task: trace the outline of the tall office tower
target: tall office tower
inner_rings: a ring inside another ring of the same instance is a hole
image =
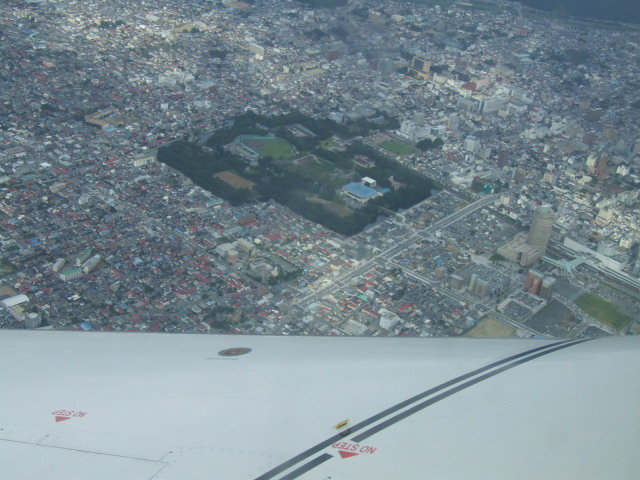
[[[535,295],[539,295],[543,281],[542,277],[538,277],[533,280],[531,287],[528,289],[528,293]]]
[[[547,246],[552,233],[553,224],[556,219],[556,215],[550,205],[544,205],[537,208],[534,213],[533,218],[529,232],[527,236],[527,244],[543,252],[546,252]]]
[[[478,279],[474,287],[473,293],[478,296],[482,298],[486,297],[489,294],[490,286],[488,282],[482,279]]]
[[[475,274],[472,274],[470,279],[469,288],[468,286],[469,291],[473,292],[475,288],[478,278],[477,274],[473,273]]]
[[[630,272],[632,271],[638,261],[640,257],[640,242],[634,241],[629,249],[629,252],[627,260],[623,266],[623,270]]]
[[[539,279],[541,283],[543,279],[543,274],[533,269],[530,269],[527,275],[525,282],[525,290],[530,290],[537,278],[538,279]]]
[[[624,267],[623,266],[623,270],[632,275],[638,277],[640,273],[640,244],[638,241],[634,241],[629,250],[629,255]]]
[[[556,280],[554,277],[546,277],[542,282],[540,292],[537,294],[541,297],[546,299],[550,298],[553,291]]]

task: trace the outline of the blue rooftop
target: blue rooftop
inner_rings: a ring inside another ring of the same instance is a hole
[[[355,182],[352,182],[342,187],[351,194],[360,198],[370,198],[376,195],[378,192],[372,188]]]

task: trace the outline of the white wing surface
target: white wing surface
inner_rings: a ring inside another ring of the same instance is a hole
[[[229,336],[5,331],[0,333],[0,467],[4,479],[260,480],[563,479],[637,479],[640,471],[640,338],[627,337],[565,342],[502,340]],[[349,423],[337,431],[334,427],[345,420]]]

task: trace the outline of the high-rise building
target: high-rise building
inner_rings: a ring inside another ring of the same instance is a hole
[[[497,153],[497,164],[498,168],[504,168],[508,163],[509,159],[509,155],[507,151],[503,149],[500,149]]]
[[[543,298],[549,298],[553,290],[553,287],[556,281],[554,277],[546,277],[540,272],[532,269],[528,272],[524,287],[528,293],[539,296]]]
[[[538,295],[543,298],[550,298],[553,291],[556,280],[554,277],[545,277],[542,282],[540,291]]]
[[[527,244],[545,253],[552,233],[553,224],[556,219],[555,211],[548,205],[544,205],[537,208],[534,213],[533,218],[529,232],[527,236]]]
[[[60,273],[60,277],[63,281],[67,281],[81,277],[83,273],[81,268],[72,268]]]
[[[478,112],[480,107],[480,103],[477,98],[473,97],[459,97],[457,100],[457,107],[459,111],[465,111],[470,113],[474,113],[474,114]]]
[[[505,103],[504,99],[497,97],[485,97],[480,100],[480,110],[483,115],[486,115],[497,112]]]
[[[424,120],[422,123],[416,123],[415,120],[403,120],[400,124],[400,129],[398,133],[413,142],[418,142],[427,138],[432,135],[432,130],[430,126],[424,124]]]
[[[528,290],[529,293],[535,295],[539,295],[543,281],[543,277],[538,277],[533,280],[532,284]]]
[[[91,256],[92,250],[89,248],[81,252],[76,259],[75,265],[79,267],[80,266],[84,264],[89,258]]]
[[[480,148],[481,147],[481,143],[480,142],[475,136],[470,135],[465,138],[464,144],[465,150],[469,151],[470,152],[474,152]]]
[[[452,131],[458,131],[460,126],[460,118],[457,114],[453,114],[449,117],[448,121],[447,128]]]
[[[543,274],[533,269],[532,269],[528,272],[525,283],[525,288],[526,290],[530,290],[534,283],[536,279],[540,279],[541,282],[543,278]]]
[[[96,254],[85,262],[82,267],[82,271],[85,273],[88,273],[94,270],[99,264],[102,258],[100,254]]]
[[[474,291],[478,278],[477,274],[473,273],[471,276],[468,289],[472,292]]]
[[[486,297],[489,293],[490,289],[490,285],[487,281],[482,279],[478,279],[475,284],[473,292],[476,295],[482,298]]]
[[[629,253],[628,258],[624,265],[623,270],[632,275],[637,276],[640,271],[640,244],[638,241],[634,241],[629,249]]]
[[[65,265],[66,261],[64,258],[58,258],[54,263],[52,267],[52,271],[57,273],[58,272],[61,270],[64,265]]]

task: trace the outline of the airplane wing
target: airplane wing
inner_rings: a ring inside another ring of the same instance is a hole
[[[637,479],[640,465],[640,338],[624,337],[569,341],[237,336],[16,331],[0,331],[0,463],[3,479],[110,479],[305,480],[518,479]]]

